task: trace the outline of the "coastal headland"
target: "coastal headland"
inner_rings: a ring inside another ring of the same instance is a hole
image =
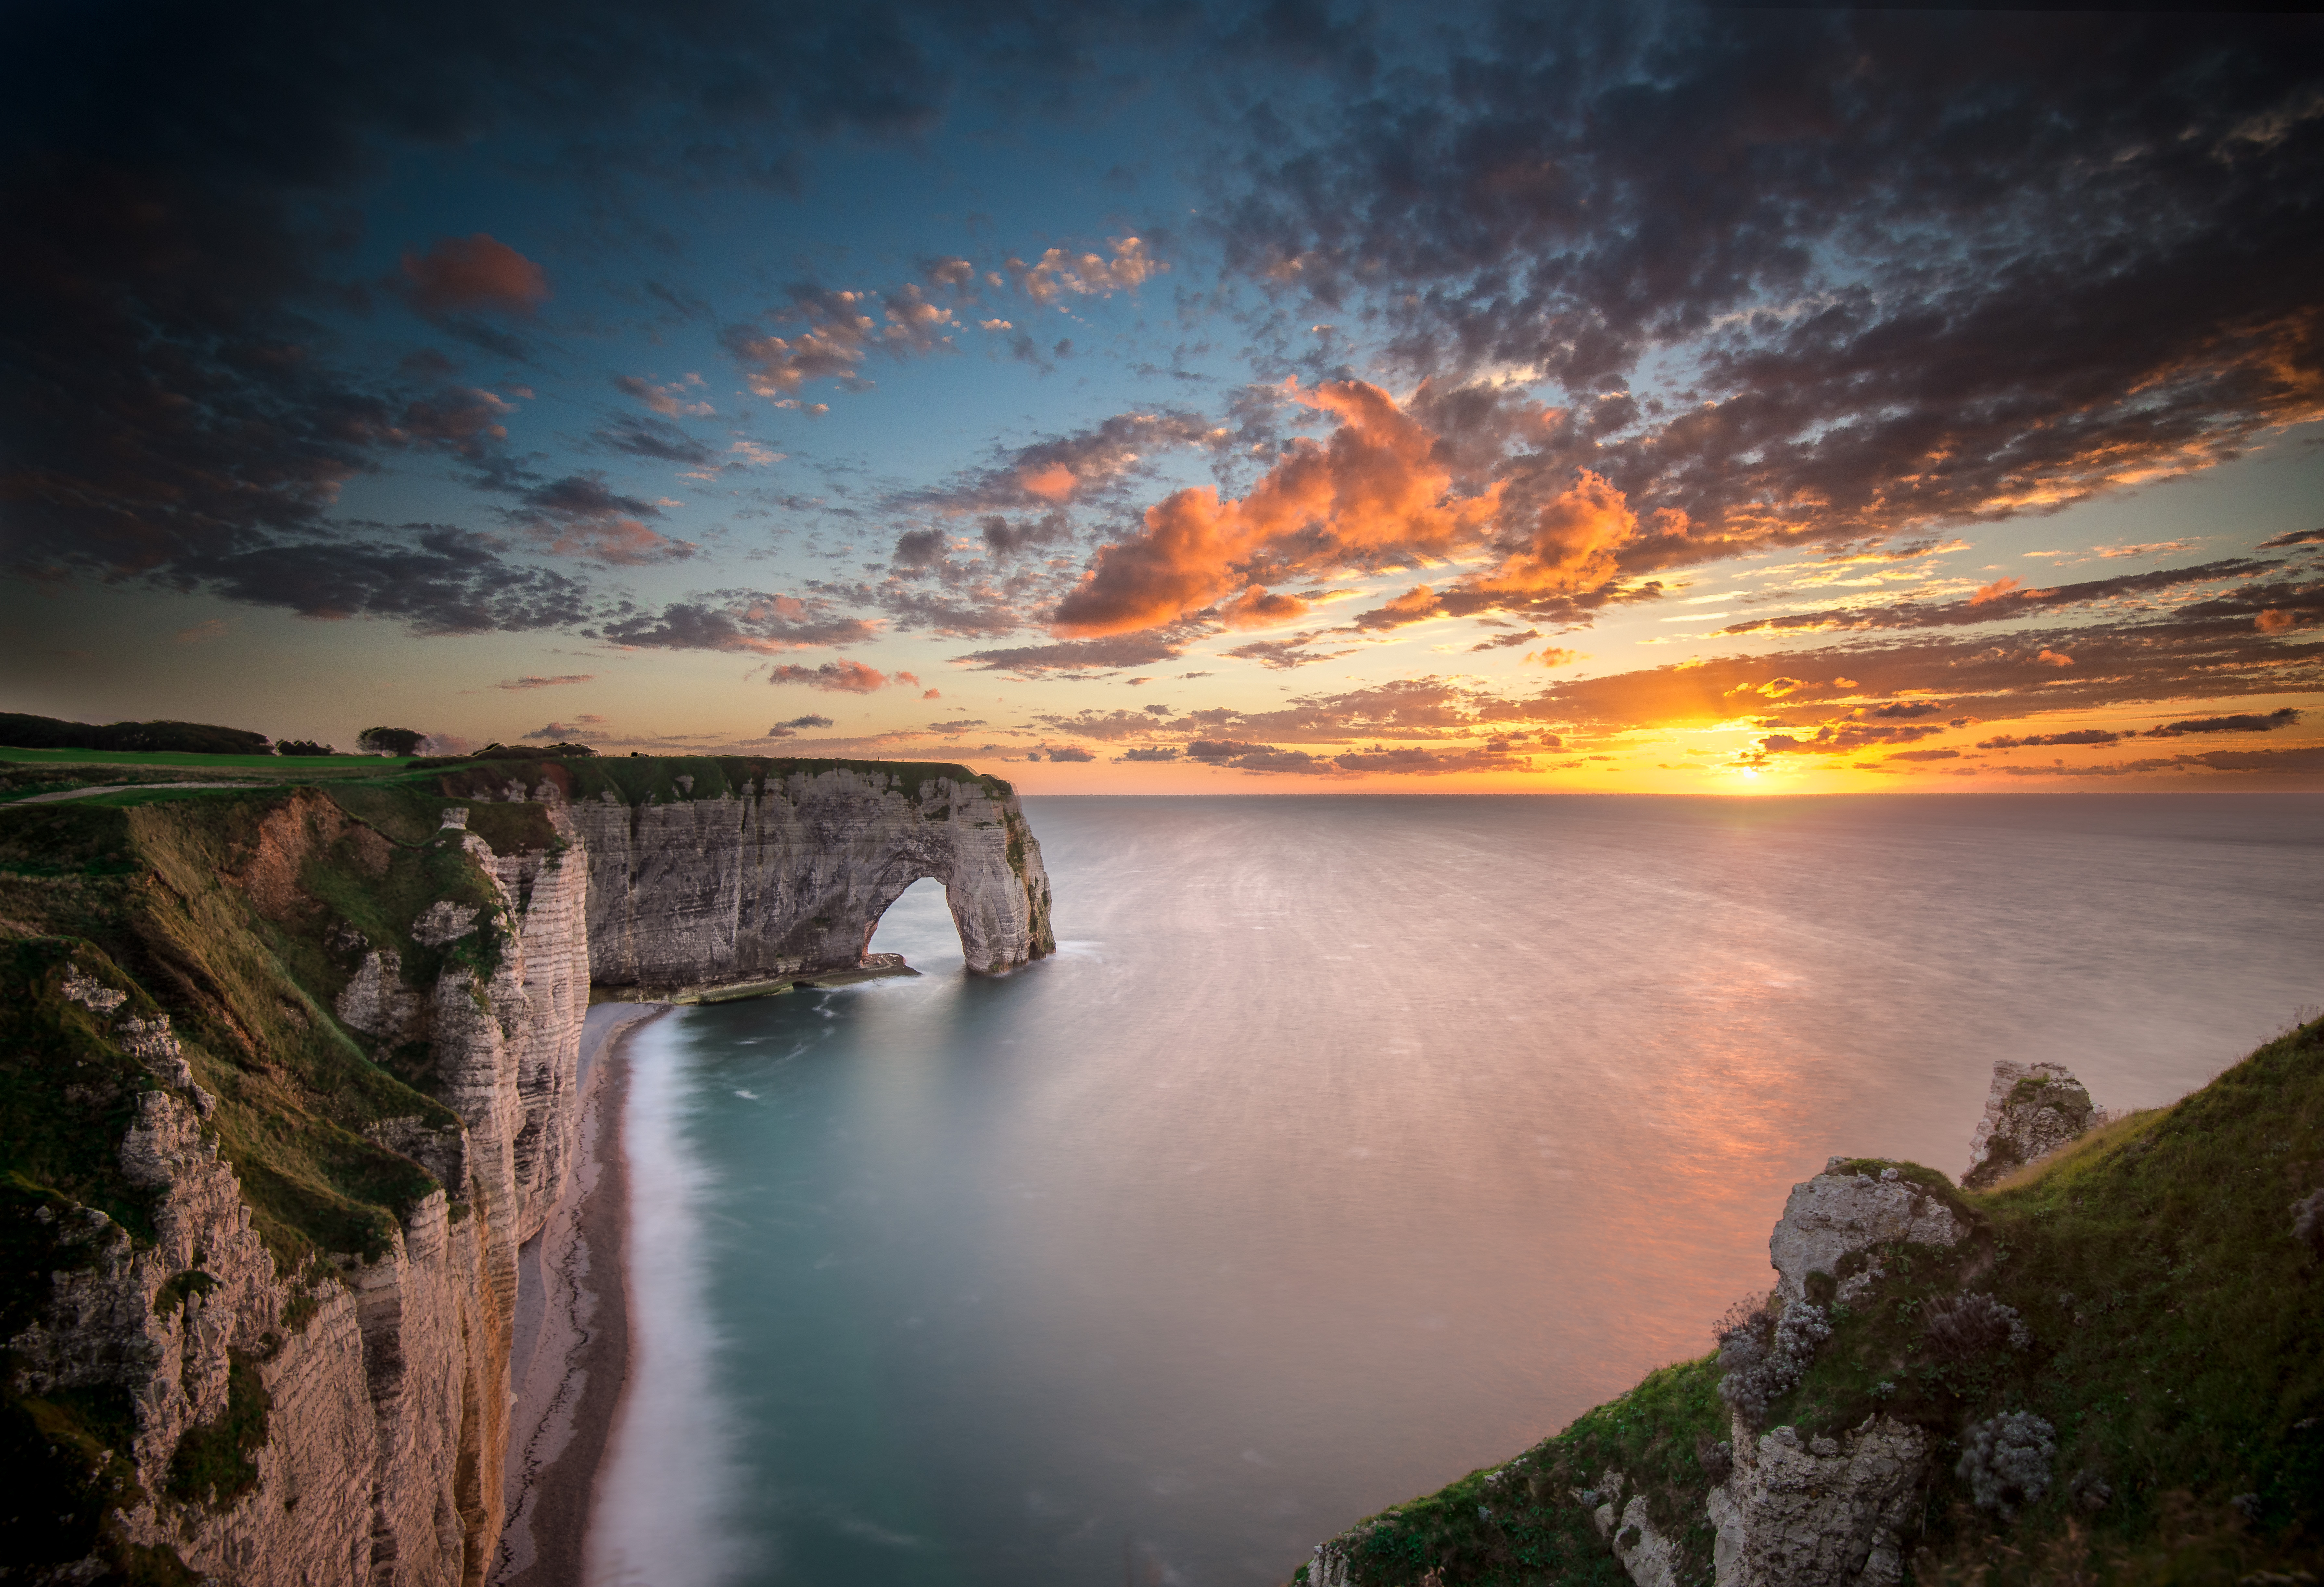
[[[676,997],[708,1000],[903,971],[864,952],[881,911],[917,879],[943,881],[971,970],[999,974],[1054,950],[1040,851],[1008,785],[954,766],[710,758],[602,761],[507,754],[480,758],[282,767],[272,780],[197,756],[10,758],[0,769],[0,1110],[10,1153],[0,1209],[12,1259],[0,1288],[6,1449],[24,1481],[6,1556],[35,1580],[436,1582],[577,1581],[586,1504],[622,1381],[620,1062],[605,1054],[622,1028]]]

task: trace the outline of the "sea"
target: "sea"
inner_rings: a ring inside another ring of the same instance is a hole
[[[1901,1157],[1960,1173],[1997,1059],[2061,1061],[2109,1108],[2153,1107],[2188,1093],[2324,1000],[2324,798],[2299,794],[1674,798],[1605,796],[1027,798],[1056,893],[1056,955],[1003,978],[969,977],[937,883],[919,882],[882,919],[872,946],[904,953],[918,975],[665,1015],[630,1040],[632,1374],[591,1536],[594,1582],[821,1587],[1268,1587],[1357,1518],[1516,1454],[1657,1366],[1704,1354],[1718,1314],[1772,1283],[1766,1241],[1790,1189],[1836,1154]]]

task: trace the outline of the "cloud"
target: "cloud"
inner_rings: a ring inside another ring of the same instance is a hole
[[[641,377],[622,375],[612,377],[615,388],[644,403],[652,411],[666,418],[708,417],[716,412],[713,402],[693,394],[705,384],[699,375],[689,375],[682,381],[658,385]]]
[[[223,637],[230,631],[230,620],[211,618],[177,632],[173,637],[176,642],[183,644],[199,643]]]
[[[2259,542],[2259,549],[2276,549],[2312,544],[2324,545],[2324,528],[2284,532]]]
[[[631,647],[765,653],[858,642],[872,638],[875,628],[863,619],[835,614],[825,601],[754,591],[715,592],[666,605],[658,612],[628,610],[583,632],[611,643]]]
[[[563,741],[584,736],[593,730],[604,726],[607,719],[595,715],[582,715],[570,723],[553,721],[521,735],[523,739],[536,741]]]
[[[810,668],[796,664],[783,663],[775,665],[769,673],[769,683],[776,685],[801,685],[827,691],[868,694],[886,686],[890,681],[888,676],[864,664],[843,660]]]
[[[829,729],[835,725],[834,719],[810,712],[776,725],[781,730]]]
[[[800,180],[802,152],[822,139],[919,133],[973,93],[1064,112],[1082,100],[1088,48],[1119,37],[1120,12],[1103,4],[1054,12],[1004,42],[981,14],[907,3],[901,12],[812,0],[775,12],[696,12],[666,17],[582,0],[548,17],[337,10],[323,17],[263,2],[195,23],[161,17],[124,53],[119,17],[65,9],[44,14],[0,103],[0,208],[31,245],[0,250],[0,310],[11,358],[0,411],[0,494],[9,502],[5,568],[15,577],[131,578],[296,611],[385,616],[431,632],[557,626],[593,609],[578,586],[478,541],[420,545],[418,528],[384,529],[343,512],[340,491],[420,445],[484,457],[502,438],[479,404],[456,417],[435,389],[450,362],[428,346],[381,346],[379,323],[360,318],[376,289],[347,278],[348,254],[380,183],[420,150],[458,150],[481,172],[517,161],[591,207],[643,188],[779,189]],[[498,324],[522,320],[549,296],[547,273],[493,234],[413,244],[387,287],[472,344],[528,355]],[[682,294],[650,284],[649,295],[685,314],[703,312]],[[544,51],[544,28],[585,46]],[[595,211],[613,231],[634,220]]]
[[[771,312],[779,323],[798,325],[787,336],[743,323],[727,327],[720,340],[742,367],[749,388],[761,397],[788,397],[814,380],[831,379],[852,390],[866,384],[860,370],[874,351],[896,356],[923,355],[950,346],[944,330],[954,322],[953,311],[927,301],[918,286],[908,283],[881,299],[864,291],[797,285],[789,288],[790,304]]]
[[[1281,298],[1269,327],[1359,318],[1397,368],[1441,381],[1512,371],[1573,393],[1573,420],[1545,438],[1550,466],[1593,468],[1646,522],[1668,509],[1686,525],[1641,537],[1625,566],[1677,566],[1755,543],[1797,543],[2036,512],[2236,457],[2262,437],[2324,413],[2323,325],[2305,269],[2314,224],[2303,196],[2324,180],[2309,29],[2293,17],[2116,16],[1711,8],[1619,14],[1582,5],[1462,36],[1293,126],[1253,112],[1247,153],[1204,212],[1231,268]],[[1626,383],[1641,388],[1613,425],[1580,419]]]
[[[1353,653],[1352,648],[1319,651],[1309,648],[1316,640],[1316,635],[1302,635],[1291,640],[1251,641],[1227,650],[1223,654],[1235,659],[1253,660],[1271,669],[1286,670],[1300,666],[1327,661]]]
[[[1028,512],[1040,515],[1031,521],[1063,526],[1056,509],[1111,496],[1126,483],[1144,475],[1155,454],[1215,443],[1222,434],[1200,415],[1172,410],[1112,414],[1094,425],[999,453],[991,464],[939,487],[912,492],[898,499],[899,506],[957,514]],[[1063,539],[1065,534],[1050,531],[1044,539]],[[987,540],[995,539],[988,521]]]
[[[176,566],[180,577],[230,599],[288,608],[304,616],[329,619],[375,617],[400,621],[417,634],[517,632],[576,625],[594,609],[586,586],[562,574],[507,560],[498,540],[461,531],[436,526],[412,533],[380,531],[369,540],[335,539],[277,542],[243,552],[183,557]]]
[[[1002,669],[1028,673],[1058,670],[1136,667],[1176,658],[1180,653],[1178,642],[1151,632],[1112,635],[1095,640],[978,651],[953,659],[957,663],[971,665],[981,670]]]
[[[2168,738],[2214,733],[2264,733],[2296,724],[2303,714],[2299,708],[2284,707],[2271,713],[2230,715],[2175,722],[2146,731],[2138,736],[2147,738]]]
[[[1050,761],[1065,762],[1090,762],[1096,757],[1088,750],[1078,746],[1045,747],[1047,757]]]
[[[1219,620],[1230,629],[1255,629],[1296,620],[1311,610],[1308,601],[1253,584],[1219,609]]]
[[[551,294],[542,267],[485,233],[478,233],[466,238],[440,238],[423,254],[405,250],[400,263],[402,290],[415,309],[429,318],[483,310],[530,318]]]
[[[1244,497],[1222,501],[1209,486],[1181,490],[1146,512],[1142,533],[1101,549],[1082,581],[1050,614],[1050,627],[1062,637],[1095,636],[1154,626],[1197,613],[1237,587],[1296,572],[1380,562],[1400,556],[1440,555],[1477,537],[1496,509],[1498,491],[1456,499],[1450,467],[1436,451],[1436,436],[1377,386],[1345,380],[1305,392],[1286,387],[1285,398],[1336,418],[1339,424],[1327,442],[1297,437]]]
[[[2101,746],[2114,743],[2129,735],[2107,730],[2085,729],[2054,734],[2017,736],[2001,736],[1978,742],[1976,747],[1986,750],[2060,746]]]
[[[2281,561],[2233,558],[2201,565],[2033,589],[2014,577],[2005,577],[1978,589],[1966,602],[1917,603],[1792,614],[1731,625],[1718,631],[1723,634],[1956,626],[2012,620],[2027,615],[2152,594],[2194,584],[2251,580],[2287,566]]]
[[[1115,757],[1117,761],[1144,762],[1161,762],[1179,759],[1179,750],[1174,746],[1159,746],[1157,747],[1130,748]]]
[[[472,388],[447,387],[429,396],[410,399],[394,423],[380,432],[386,438],[408,444],[440,446],[474,462],[482,460],[509,435],[503,419],[514,411],[512,405],[491,392]]]
[[[709,447],[689,436],[676,426],[660,420],[638,415],[620,414],[593,433],[600,443],[617,451],[697,468],[708,466],[716,460],[716,455]]]
[[[522,491],[521,506],[503,512],[507,521],[527,528],[553,552],[619,567],[679,560],[691,557],[697,549],[691,543],[667,537],[643,521],[661,514],[658,505],[613,492],[595,472],[568,475]]]
[[[547,677],[527,675],[517,678],[503,680],[494,686],[498,689],[521,691],[586,683],[594,679],[595,675],[561,675]]]
[[[1073,255],[1059,248],[1048,248],[1033,264],[1011,256],[1006,263],[1006,270],[1019,290],[1040,304],[1054,305],[1063,294],[1105,297],[1116,291],[1134,290],[1153,276],[1169,271],[1169,263],[1153,258],[1145,242],[1134,235],[1111,240],[1112,259],[1091,252]]]

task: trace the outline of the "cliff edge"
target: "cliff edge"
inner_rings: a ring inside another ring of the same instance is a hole
[[[13,1487],[0,1510],[0,1576],[26,1581],[468,1587],[484,1582],[502,1528],[518,1255],[559,1200],[576,1152],[577,1053],[594,979],[634,992],[766,983],[859,964],[881,911],[921,875],[943,879],[972,968],[1000,973],[1051,951],[1048,879],[1011,789],[958,768],[779,761],[514,760],[439,764],[297,787],[133,788],[0,809],[0,1444]]]
[[[1963,1186],[1914,1163],[1839,1158],[1794,1190],[1769,1241],[1775,1287],[1740,1303],[1713,1327],[1716,1352],[1663,1370],[1508,1462],[1376,1515],[1321,1545],[1294,1579],[1314,1587],[1450,1587],[1453,1583],[1632,1583],[1639,1587],[1887,1587],[1895,1583],[2290,1583],[2324,1579],[2324,1020],[2310,1020],[2172,1106],[2105,1119],[2073,1076],[2056,1064],[1999,1065]]]

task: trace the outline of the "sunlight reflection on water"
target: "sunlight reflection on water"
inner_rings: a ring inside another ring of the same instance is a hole
[[[664,1148],[694,1164],[713,1405],[734,1432],[721,1526],[747,1582],[1036,1584],[1111,1581],[1130,1549],[1173,1582],[1279,1582],[1317,1541],[1363,1513],[1508,1456],[1657,1364],[1702,1352],[1710,1317],[1767,1278],[1765,1238],[1789,1186],[1840,1150],[1960,1166],[1995,1057],[2061,1059],[2114,1106],[2181,1094],[2286,1022],[2324,964],[2324,805],[2295,796],[1863,799],[1275,798],[1028,800],[1056,887],[1059,955],[1004,980],[966,978],[939,890],[923,883],[891,909],[873,946],[907,954],[922,977],[687,1012],[639,1056],[686,1099]]]

